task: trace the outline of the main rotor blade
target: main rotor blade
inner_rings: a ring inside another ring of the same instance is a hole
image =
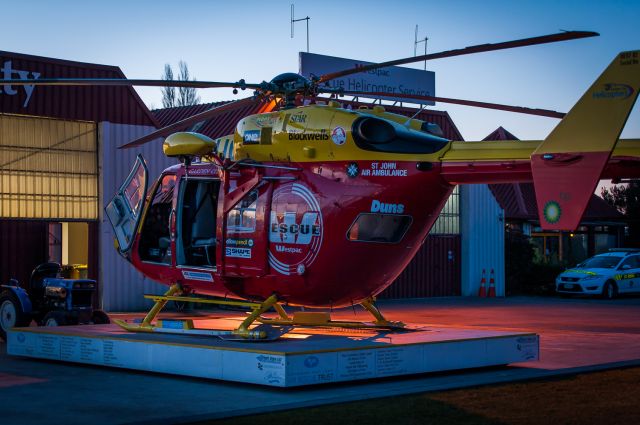
[[[484,52],[499,50],[556,42],[589,37],[599,36],[599,33],[587,31],[569,31],[560,33],[516,40],[505,42],[490,44],[483,44],[452,50],[395,60],[374,64],[366,65],[359,67],[335,72],[322,75],[319,80],[320,83],[329,81],[338,78],[358,73],[391,66],[400,65],[423,61],[463,55]]]
[[[60,86],[141,86],[164,87],[179,87],[202,88],[237,88],[242,89],[247,88],[254,89],[258,89],[262,86],[259,84],[247,84],[242,81],[236,82],[192,81],[164,80],[132,79],[128,79],[74,78],[49,78],[45,79],[0,79],[0,85],[15,85]]]
[[[493,103],[441,97],[416,95],[412,95],[382,92],[361,92],[345,91],[344,94],[347,95],[378,98],[379,97],[387,97],[400,98],[410,100],[421,100],[432,101],[469,106],[513,112],[541,116],[556,118],[563,118],[565,113],[544,109],[523,107]]]
[[[237,108],[248,106],[259,101],[257,98],[251,97],[227,103],[218,107],[202,112],[171,124],[119,147],[117,149],[126,149],[136,147],[158,138],[166,136],[174,132],[182,130],[202,121],[209,120],[217,116],[228,112]]]

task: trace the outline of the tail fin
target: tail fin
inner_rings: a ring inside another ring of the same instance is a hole
[[[640,89],[640,51],[620,53],[603,73],[531,156],[531,163],[541,227],[545,229],[562,230],[574,230],[578,225],[625,124],[636,100]]]

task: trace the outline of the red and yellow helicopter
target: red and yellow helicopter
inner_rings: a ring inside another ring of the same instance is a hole
[[[574,230],[600,178],[631,178],[640,177],[640,140],[617,140],[640,90],[640,51],[620,53],[566,115],[551,111],[425,96],[403,95],[409,101],[434,100],[531,114],[563,118],[544,141],[470,143],[446,140],[437,125],[386,112],[383,106],[354,110],[344,109],[335,99],[341,95],[382,96],[386,94],[349,92],[329,88],[326,83],[334,78],[393,65],[593,36],[592,32],[568,32],[495,44],[486,44],[360,67],[309,79],[291,72],[259,84],[186,81],[126,80],[28,80],[31,85],[123,85],[219,87],[254,90],[256,95],[192,116],[121,147],[131,148],[164,136],[164,154],[180,159],[180,163],[165,170],[151,186],[143,157],[139,156],[130,175],[105,211],[113,226],[118,251],[147,277],[170,286],[166,295],[150,297],[157,302],[141,324],[118,323],[132,332],[161,330],[151,322],[168,301],[203,301],[185,295],[196,294],[248,300],[244,302],[229,299],[215,302],[253,306],[253,310],[234,332],[238,338],[265,339],[266,333],[251,327],[255,321],[277,325],[366,326],[357,322],[333,322],[327,313],[299,312],[290,317],[281,304],[325,309],[360,304],[375,316],[372,326],[401,329],[403,324],[386,320],[373,304],[374,297],[394,281],[422,244],[456,184],[534,181],[542,228]],[[241,119],[234,133],[214,140],[197,133],[177,132],[198,122],[215,118],[240,104],[261,103],[261,112]],[[325,92],[334,97],[325,104],[295,105],[302,98],[314,98]],[[261,316],[272,306],[279,315],[273,320]],[[14,80],[0,80],[0,84],[20,84]]]

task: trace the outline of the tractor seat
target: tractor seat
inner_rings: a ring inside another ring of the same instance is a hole
[[[46,263],[42,263],[35,267],[31,275],[29,284],[31,289],[37,289],[42,288],[43,284],[43,280],[46,278],[57,278],[62,269],[60,263],[50,262]]]

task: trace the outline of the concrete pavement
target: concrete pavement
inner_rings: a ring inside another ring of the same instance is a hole
[[[371,398],[528,379],[640,364],[640,298],[629,298],[610,301],[597,300],[513,297],[501,299],[477,299],[461,298],[391,301],[381,302],[381,307],[389,319],[437,326],[536,332],[541,336],[541,362],[504,367],[334,385],[287,389],[271,388],[79,365],[8,357],[4,343],[0,344],[0,420],[3,424],[150,423],[183,423],[198,420]],[[364,313],[348,309],[334,312],[334,318],[368,318]]]

